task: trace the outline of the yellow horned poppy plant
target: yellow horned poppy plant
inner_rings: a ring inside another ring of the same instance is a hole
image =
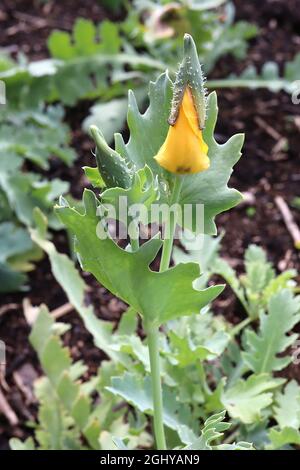
[[[198,118],[190,89],[187,87],[185,91],[179,111],[178,117],[174,125],[169,127],[168,133],[165,141],[155,157],[160,166],[173,173],[181,174],[196,173],[203,171],[209,168],[210,163],[207,155],[208,149],[208,145],[203,141],[202,131],[199,127]]]

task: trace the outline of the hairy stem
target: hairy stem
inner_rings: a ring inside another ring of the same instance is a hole
[[[139,247],[139,239],[134,238],[130,238],[130,243],[132,251],[133,252],[138,251]]]
[[[166,450],[166,442],[164,430],[163,419],[163,409],[162,390],[160,374],[159,341],[159,327],[152,325],[146,329],[147,335],[151,370],[152,390],[153,401],[154,415],[154,430],[157,450]]]
[[[160,272],[166,271],[169,267],[172,252],[174,236],[176,225],[176,214],[174,211],[170,211],[169,216],[169,220],[167,220],[165,228],[165,237],[160,265]],[[178,203],[179,198],[183,182],[183,176],[178,176],[176,175],[174,179],[174,184],[172,194],[170,200],[170,207],[174,204]]]
[[[166,450],[166,442],[163,421],[163,405],[162,390],[160,372],[159,343],[159,327],[152,323],[151,325],[145,324],[145,329],[147,334],[150,362],[152,386],[154,417],[154,429],[156,445],[159,450]],[[167,270],[169,267],[173,245],[174,235],[176,224],[176,211],[170,211],[169,218],[166,224],[165,231],[165,237],[160,265],[160,272]],[[177,203],[179,199],[180,193],[182,187],[183,177],[175,176],[174,179],[174,184],[170,200],[170,206]]]
[[[135,221],[131,220],[131,231],[135,233],[129,233],[130,243],[132,252],[138,251],[139,249],[139,225],[137,221]]]

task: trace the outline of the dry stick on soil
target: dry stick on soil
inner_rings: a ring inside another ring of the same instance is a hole
[[[25,381],[20,371],[14,371],[13,374],[14,381],[18,388],[26,399],[26,404],[30,404],[36,402],[32,391],[25,382]]]
[[[286,226],[290,234],[293,239],[295,248],[300,250],[300,231],[298,226],[295,221],[291,212],[287,204],[284,199],[280,196],[276,196],[275,201],[277,206],[280,211]]]
[[[264,132],[265,132],[276,141],[276,143],[273,148],[272,150],[272,154],[276,160],[281,160],[286,158],[286,155],[282,155],[281,152],[286,148],[287,144],[287,139],[284,137],[275,129],[261,118],[258,116],[254,119],[256,123]]]
[[[55,309],[50,312],[53,318],[57,319],[68,313],[69,313],[74,310],[74,308],[72,304],[68,302],[61,306]]]
[[[33,325],[36,319],[39,312],[39,307],[33,306],[32,305],[29,298],[25,298],[23,301],[23,309],[26,320],[29,325]],[[74,308],[72,304],[68,302],[63,305],[51,311],[50,313],[54,319],[57,319],[69,313],[74,310]]]
[[[0,387],[1,389],[1,386],[4,391],[9,392],[10,388],[6,381],[5,377],[6,375],[6,365],[0,363]]]
[[[257,116],[254,119],[257,125],[263,130],[271,137],[275,140],[277,141],[282,139],[282,135],[280,133],[267,123],[261,118]]]
[[[20,304],[14,303],[4,304],[0,309],[0,316],[1,316],[8,312],[8,311],[15,310],[19,309],[21,306]]]
[[[18,418],[13,410],[10,406],[3,394],[1,390],[0,391],[0,411],[5,415],[9,422],[11,426],[16,426],[19,422]]]

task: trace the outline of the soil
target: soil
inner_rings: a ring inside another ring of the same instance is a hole
[[[235,168],[230,184],[241,191],[251,193],[253,201],[220,215],[217,220],[218,230],[226,230],[222,245],[222,255],[241,273],[243,269],[243,252],[250,243],[257,243],[267,250],[268,256],[279,272],[290,267],[300,271],[299,254],[293,247],[293,243],[274,200],[276,195],[281,195],[290,206],[295,197],[299,195],[300,170],[298,152],[300,123],[299,106],[293,104],[290,97],[283,92],[275,94],[264,90],[218,90],[220,114],[217,129],[217,139],[221,142],[236,132],[244,132],[246,137],[242,158]],[[51,1],[2,0],[0,8],[0,45],[13,54],[23,52],[32,60],[47,57],[46,39],[54,28],[70,31],[76,17],[81,16],[98,22],[104,18],[119,20],[123,12],[113,13],[102,7],[100,1],[80,0],[76,2],[76,10],[72,1],[57,2]],[[228,56],[220,60],[210,78],[224,77],[230,73],[240,73],[248,64],[253,64],[259,69],[268,59],[277,62],[280,68],[299,51],[300,39],[300,12],[297,8],[297,0],[265,0],[247,2],[235,0],[237,18],[255,23],[259,28],[259,35],[251,41],[247,58],[240,62]],[[0,317],[0,337],[5,341],[7,348],[7,365],[5,377],[9,390],[4,393],[19,422],[11,426],[4,417],[0,417],[0,449],[8,448],[8,439],[13,436],[24,438],[30,433],[25,423],[36,415],[36,403],[25,403],[25,399],[15,380],[14,373],[23,371],[22,366],[30,364],[37,375],[41,372],[36,356],[28,341],[29,328],[24,317],[22,308],[23,294],[3,295]],[[87,113],[90,103],[82,102],[68,111],[66,118],[72,129],[72,145],[76,148],[79,157],[75,167],[69,169],[53,163],[51,175],[70,180],[72,193],[79,198],[85,182],[83,177],[78,179],[79,167],[91,163],[91,141],[81,130],[80,124]],[[68,302],[65,295],[52,276],[48,260],[44,258],[30,275],[30,290],[25,294],[34,306],[44,303],[52,310]],[[104,356],[101,351],[93,346],[91,336],[85,329],[78,315],[73,310],[62,318],[72,325],[72,333],[65,334],[65,340],[75,359],[81,358],[89,365],[89,373],[94,373]],[[87,300],[93,304],[99,317],[116,323],[126,306],[97,284],[90,275],[85,274],[84,278],[90,288]],[[228,287],[221,297],[215,301],[214,310],[235,323],[245,315]],[[60,251],[68,251],[68,244],[64,233],[58,233],[54,240]],[[300,372],[295,367],[287,369],[287,375],[300,380]],[[300,211],[292,208],[293,215],[300,226]]]

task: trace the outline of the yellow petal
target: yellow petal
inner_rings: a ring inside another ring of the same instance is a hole
[[[178,117],[174,126],[169,127],[168,133],[165,141],[155,157],[160,166],[173,173],[181,174],[196,173],[203,171],[209,168],[209,159],[207,155],[208,147],[203,138],[201,129],[199,129],[198,120],[191,93],[188,87],[187,87],[181,104]]]

